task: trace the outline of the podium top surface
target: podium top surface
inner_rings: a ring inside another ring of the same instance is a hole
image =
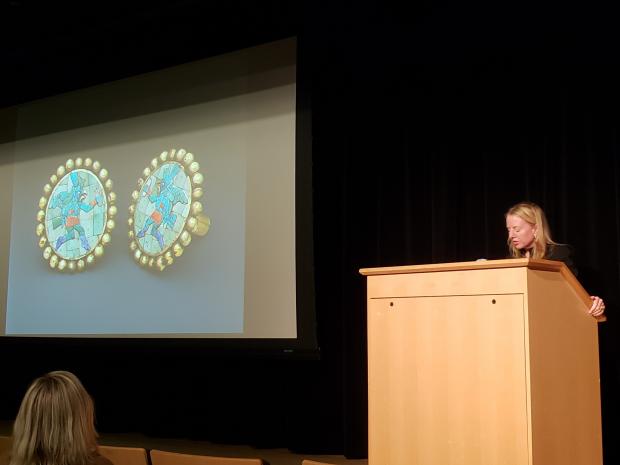
[[[520,258],[520,259],[484,260],[477,261],[445,263],[388,267],[368,268],[363,268],[359,270],[360,274],[367,276],[377,276],[403,274],[479,270],[517,268],[524,268],[541,271],[559,272],[576,293],[586,308],[590,307],[591,301],[590,296],[570,270],[563,262],[541,259]],[[595,319],[601,322],[606,320],[605,314]]]
[[[540,259],[519,258],[519,259],[483,260],[477,261],[445,263],[401,266],[370,268],[363,268],[358,271],[364,276],[395,274],[422,273],[448,271],[456,271],[486,269],[514,268],[525,267],[536,270],[563,272],[563,268],[570,273],[570,271],[563,262]]]

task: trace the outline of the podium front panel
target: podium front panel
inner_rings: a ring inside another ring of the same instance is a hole
[[[527,342],[524,294],[506,294],[427,296],[400,298],[368,298],[369,429],[369,465],[526,465],[531,461],[528,429],[529,411],[526,347]]]

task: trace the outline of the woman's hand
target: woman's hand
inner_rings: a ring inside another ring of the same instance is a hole
[[[593,316],[594,317],[599,317],[604,314],[605,308],[605,304],[602,298],[601,298],[597,296],[591,296],[592,301],[592,305],[590,309],[589,310],[589,314]]]

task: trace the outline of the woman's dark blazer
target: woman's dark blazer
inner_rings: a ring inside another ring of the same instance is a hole
[[[549,244],[544,258],[549,260],[560,261],[564,262],[576,277],[578,275],[578,271],[574,261],[573,254],[573,249],[570,245],[566,244]]]

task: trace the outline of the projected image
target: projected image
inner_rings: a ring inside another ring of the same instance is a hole
[[[103,255],[103,246],[111,241],[110,232],[114,226],[112,218],[117,210],[113,205],[114,193],[111,192],[112,182],[108,177],[107,170],[101,168],[98,162],[87,159],[84,162],[79,158],[74,161],[70,159],[65,165],[58,168],[56,173],[50,177],[50,182],[44,186],[44,195],[39,202],[38,223],[36,232],[39,237],[39,246],[44,249],[43,256],[52,269],[74,271],[81,271],[88,264],[92,264],[96,257]]]
[[[191,242],[192,234],[202,236],[206,234],[210,226],[210,219],[201,213],[203,208],[201,202],[197,200],[204,194],[201,186],[204,176],[199,172],[200,166],[194,159],[193,154],[181,149],[177,151],[173,148],[170,152],[164,151],[159,157],[152,160],[151,167],[147,167],[138,182],[139,191],[134,191],[132,195],[134,202],[130,207],[130,246],[135,258],[141,265],[155,267],[161,271],[174,262],[175,258],[180,257]]]
[[[297,222],[312,210],[296,212],[298,189],[310,200],[309,153],[298,158],[296,132],[296,41],[288,39],[24,104],[10,113],[15,129],[15,140],[0,144],[0,213],[0,343],[3,335],[28,337],[156,338],[235,339],[287,344],[298,337],[297,288]],[[304,188],[296,182],[304,178]]]
[[[148,255],[156,256],[168,249],[171,245],[180,235],[189,212],[189,202],[191,185],[188,177],[183,172],[180,164],[172,161],[157,169],[147,180],[140,192],[140,196],[134,216],[134,225],[135,233],[142,250]],[[143,225],[140,230],[138,225]]]

